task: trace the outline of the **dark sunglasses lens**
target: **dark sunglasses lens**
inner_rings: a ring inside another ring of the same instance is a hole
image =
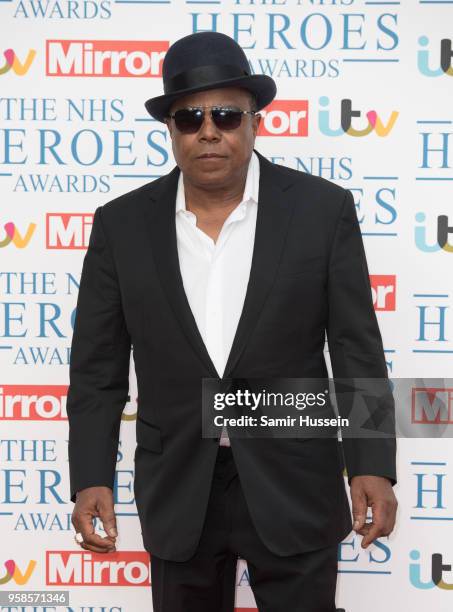
[[[202,124],[203,120],[203,112],[198,110],[185,109],[181,109],[176,111],[174,115],[175,124],[178,130],[184,133],[196,133],[200,128]]]
[[[233,109],[212,109],[212,117],[215,124],[219,129],[226,130],[230,130],[238,128],[240,126],[242,117],[242,113]]]
[[[200,128],[203,122],[204,113],[202,109],[180,109],[174,113],[175,124],[178,130],[185,134],[196,133]],[[213,108],[212,111],[212,117],[215,124],[219,129],[226,130],[232,130],[237,128],[241,125],[242,112],[232,109]]]

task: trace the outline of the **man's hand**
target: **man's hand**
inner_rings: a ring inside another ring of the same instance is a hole
[[[101,552],[105,553],[115,551],[115,545],[117,533],[112,488],[105,486],[97,486],[93,487],[89,487],[77,492],[75,505],[72,514],[71,521],[77,533],[80,532],[83,537],[83,542],[79,544],[82,548],[96,552]],[[92,521],[93,517],[100,517],[105,531],[108,535],[103,537],[95,533],[94,527]]]
[[[398,502],[396,498],[390,481],[385,477],[370,475],[355,476],[351,479],[350,490],[352,505],[352,511],[354,520],[353,529],[358,533],[364,536],[361,543],[362,548],[365,548],[377,538],[383,535],[389,535],[392,531],[394,527]],[[365,523],[368,506],[372,507],[372,522]]]

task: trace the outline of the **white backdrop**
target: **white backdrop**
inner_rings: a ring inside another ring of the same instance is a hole
[[[245,49],[253,72],[272,74],[278,85],[277,99],[267,108],[256,148],[272,161],[320,175],[352,190],[357,205],[390,376],[438,378],[451,376],[453,360],[452,278],[453,246],[452,182],[453,178],[453,2],[404,0],[397,2],[347,1],[101,0],[1,0],[3,62],[0,68],[0,182],[1,188],[0,233],[0,590],[70,589],[70,610],[101,612],[152,610],[148,558],[143,549],[132,489],[135,436],[136,386],[132,361],[130,397],[122,422],[115,496],[119,530],[118,553],[100,558],[108,563],[100,577],[91,572],[100,556],[81,551],[73,540],[67,457],[68,428],[65,410],[72,325],[82,264],[96,207],[169,171],[174,165],[169,136],[163,125],[150,119],[142,105],[147,98],[162,93],[160,65],[168,45],[192,31],[216,29],[234,37]],[[398,440],[398,520],[395,532],[364,550],[352,532],[339,547],[338,607],[348,612],[425,611],[447,612],[453,610],[453,451],[450,439]],[[237,610],[255,610],[244,560],[238,565]],[[51,606],[0,607],[0,610],[53,610]],[[112,61],[91,61],[98,51],[113,51]],[[432,567],[443,563],[442,582],[432,580]]]

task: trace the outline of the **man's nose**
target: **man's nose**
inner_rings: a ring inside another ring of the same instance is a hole
[[[204,119],[198,133],[199,138],[206,138],[211,139],[220,137],[219,131],[212,118],[210,110],[206,110],[204,115]]]

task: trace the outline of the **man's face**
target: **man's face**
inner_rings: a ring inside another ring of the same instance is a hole
[[[225,131],[217,128],[208,111],[205,115],[203,123],[198,132],[194,134],[184,134],[178,131],[173,119],[166,118],[166,122],[172,139],[172,148],[176,163],[193,184],[208,189],[223,186],[227,187],[242,176],[251,156],[260,120],[260,115],[243,115],[240,126],[236,129]],[[213,89],[188,95],[180,98],[170,108],[171,113],[188,106],[232,106],[244,110],[251,110],[251,101],[249,93],[239,87]],[[215,153],[221,156],[212,158],[199,158],[204,153]]]

